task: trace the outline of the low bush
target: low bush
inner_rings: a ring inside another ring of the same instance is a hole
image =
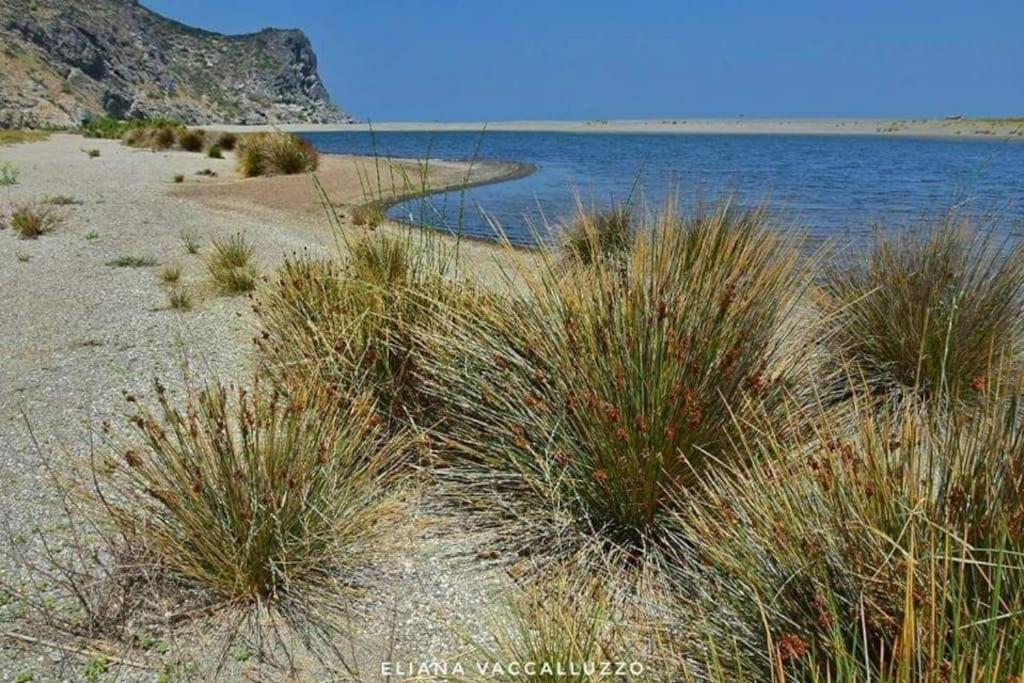
[[[222,150],[220,146],[215,144],[208,149],[208,157],[214,159],[224,159],[223,155]]]
[[[342,263],[329,259],[287,258],[271,285],[261,292],[256,308],[263,334],[258,342],[263,362],[269,374],[286,387],[313,381],[342,396],[371,391],[380,418],[394,430],[412,418],[424,419],[425,398],[421,392],[412,349],[417,328],[444,323],[440,310],[430,302],[436,299],[451,301],[453,297],[470,298],[471,293],[443,279],[450,257],[431,236],[409,232],[400,237],[370,234],[350,246],[350,257]]]
[[[444,474],[468,505],[510,523],[510,542],[537,553],[598,538],[635,548],[651,546],[660,537],[662,524],[675,496],[691,487],[703,472],[730,458],[736,411],[749,402],[775,407],[805,373],[808,362],[793,313],[811,278],[795,244],[763,211],[740,211],[727,204],[682,218],[669,210],[645,227],[627,258],[566,269],[558,252],[508,256],[518,266],[507,268],[505,292],[469,309],[448,311],[453,321],[423,346],[424,389],[449,418],[438,438],[452,449],[443,462]]]
[[[245,177],[255,177],[265,175],[288,175],[315,171],[319,163],[319,153],[306,141],[297,135],[278,133],[260,133],[243,138],[239,144],[239,172]]]
[[[998,367],[1006,374],[1018,374],[1024,365],[1024,247],[1011,247],[973,229],[969,222],[950,217],[927,230],[890,237],[878,233],[870,250],[856,252],[825,272],[822,285],[826,338],[830,340],[837,356],[851,365],[852,374],[880,391],[948,396],[965,400],[984,394],[986,387],[1000,380],[988,375],[989,368]]]
[[[225,239],[215,239],[211,241],[212,252],[207,261],[207,268],[216,286],[222,293],[231,295],[246,293],[255,289],[259,274],[255,262],[255,248],[248,242],[243,234],[239,233]]]

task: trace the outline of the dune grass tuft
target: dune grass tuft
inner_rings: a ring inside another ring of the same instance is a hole
[[[186,252],[190,255],[194,255],[198,254],[201,248],[201,242],[199,237],[194,230],[187,229],[182,231],[180,236],[182,244]]]
[[[255,289],[259,275],[255,262],[255,247],[239,232],[226,239],[215,239],[211,241],[212,251],[207,260],[207,268],[216,286],[222,293],[231,295],[247,293]]]
[[[135,437],[127,441],[112,441],[99,468],[103,512],[128,540],[135,539],[177,575],[224,599],[252,605],[280,603],[308,591],[319,591],[329,586],[344,594],[344,585],[370,550],[370,544],[388,507],[385,485],[395,465],[395,449],[381,442],[365,410],[357,406],[342,407],[325,395],[307,392],[286,397],[259,382],[247,390],[214,385],[190,395],[183,410],[173,406],[159,383],[154,407],[140,406],[134,419]]]
[[[289,175],[315,171],[319,164],[319,154],[308,142],[296,135],[281,133],[259,133],[244,138],[239,141],[238,169],[243,177],[254,177],[266,175]]]
[[[342,262],[329,259],[291,258],[280,268],[271,286],[262,292],[256,308],[263,332],[258,342],[267,371],[286,387],[312,380],[343,396],[370,391],[380,417],[390,428],[397,429],[412,416],[422,416],[424,396],[420,392],[412,350],[416,328],[443,321],[429,301],[454,297],[462,289],[442,279],[452,256],[431,236],[409,231],[398,237],[371,233],[350,244],[350,256]]]
[[[809,434],[808,439],[782,440],[752,425],[745,442],[748,464],[712,472],[678,510],[679,547],[683,549],[676,595],[687,629],[675,631],[677,657],[718,671],[713,680],[835,680],[840,681],[963,680],[1005,680],[1024,670],[1024,647],[1016,636],[1024,626],[1024,526],[1019,504],[1024,488],[1019,405],[1014,400],[993,400],[977,411],[956,416],[910,399],[893,412],[865,401],[851,411],[811,419],[799,418],[789,432]]]
[[[378,228],[387,220],[387,212],[385,203],[380,201],[372,201],[365,204],[359,205],[353,208],[351,214],[353,226],[361,227]]]
[[[165,266],[160,272],[160,279],[167,284],[175,284],[179,282],[182,274],[181,267],[175,264],[171,264]]]
[[[852,364],[855,375],[880,391],[909,392],[969,399],[984,393],[986,386],[999,379],[988,376],[989,367],[1001,367],[1005,373],[1019,372],[1024,364],[1024,247],[998,243],[963,220],[950,216],[940,223],[920,232],[889,237],[879,233],[870,251],[856,253],[828,270],[823,279],[824,308],[830,339],[839,357]]]
[[[204,149],[206,142],[206,136],[205,131],[198,129],[187,129],[180,132],[178,139],[178,144],[182,150],[190,152],[200,152]]]
[[[191,291],[185,286],[178,284],[174,284],[168,291],[167,295],[168,305],[171,309],[184,311],[191,310],[194,304],[194,298]]]
[[[462,311],[449,311],[453,322],[424,346],[425,389],[450,417],[440,438],[453,449],[442,467],[468,505],[494,515],[515,527],[512,541],[535,552],[562,551],[554,546],[600,538],[631,547],[645,547],[658,538],[675,493],[685,490],[720,459],[728,459],[730,439],[734,437],[733,412],[749,401],[774,406],[807,367],[792,325],[794,308],[810,281],[794,240],[778,229],[763,211],[741,211],[725,203],[685,218],[669,208],[644,230],[628,257],[566,268],[558,251],[508,256],[520,265],[508,269],[505,293]]]
[[[607,259],[627,255],[635,239],[634,220],[630,210],[623,206],[615,205],[607,209],[596,211],[588,211],[579,206],[575,219],[559,233],[559,242],[566,258],[578,263],[589,264],[598,259]]]
[[[211,146],[207,153],[209,158],[216,159],[224,159],[222,149],[219,145],[215,145]]]
[[[124,255],[108,261],[106,265],[110,267],[121,268],[149,268],[157,265],[157,260],[151,256],[145,255]]]
[[[225,132],[219,135],[216,144],[224,151],[234,151],[238,143],[238,137],[235,133]]]

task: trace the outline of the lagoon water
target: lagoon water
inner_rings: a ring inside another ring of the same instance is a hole
[[[382,132],[309,133],[305,135],[322,152],[452,160],[483,159],[519,161],[538,165],[538,171],[529,177],[472,189],[465,193],[443,193],[393,206],[391,216],[483,238],[494,238],[496,222],[514,243],[530,244],[544,225],[573,214],[575,191],[588,206],[632,199],[655,208],[674,192],[683,204],[731,195],[747,205],[766,201],[785,221],[800,225],[813,238],[834,238],[856,242],[875,229],[913,227],[929,216],[953,207],[987,216],[998,215],[998,229],[1015,238],[1024,234],[1024,143],[982,139],[936,139],[865,136],[638,134],[585,134],[529,132]]]

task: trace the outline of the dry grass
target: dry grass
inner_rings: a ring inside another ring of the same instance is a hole
[[[576,218],[559,232],[558,239],[566,259],[586,265],[600,259],[606,260],[626,256],[630,250],[635,239],[634,219],[629,209],[623,206],[615,205],[603,211],[587,211],[579,203]]]
[[[61,225],[63,221],[63,216],[50,207],[32,203],[28,203],[15,208],[10,217],[10,227],[23,240],[33,240],[51,232]]]
[[[223,151],[234,151],[238,143],[238,137],[235,133],[225,132],[220,134],[216,143]]]
[[[197,129],[189,129],[181,132],[178,137],[178,144],[183,151],[194,152],[201,152],[204,148],[206,144],[206,136],[205,131]]]
[[[354,226],[361,227],[378,228],[387,220],[387,215],[386,204],[381,201],[371,201],[371,202],[354,207],[351,213],[351,219]]]
[[[0,146],[38,142],[43,141],[49,138],[51,134],[49,131],[30,130],[20,129],[12,129],[8,130],[0,130]]]
[[[182,274],[181,267],[175,264],[167,265],[160,271],[160,279],[167,284],[175,284],[179,282]]]
[[[191,291],[187,287],[176,284],[169,289],[167,295],[168,306],[172,309],[185,311],[193,309],[194,304],[194,298]]]

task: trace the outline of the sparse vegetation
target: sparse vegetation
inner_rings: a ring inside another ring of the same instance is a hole
[[[215,239],[211,241],[212,253],[207,260],[207,268],[215,284],[222,293],[231,295],[247,293],[255,289],[258,276],[258,272],[255,262],[255,249],[246,239],[244,235],[239,233],[226,239]]]
[[[10,226],[21,238],[27,240],[36,239],[56,229],[63,221],[63,217],[51,208],[43,205],[28,203],[15,208],[10,219]]]
[[[43,141],[49,138],[51,133],[49,131],[35,130],[14,129],[12,130],[0,130],[0,146],[38,142]]]
[[[167,294],[168,304],[171,309],[185,311],[192,309],[194,302],[192,292],[186,287],[176,284],[169,289]]]
[[[218,145],[212,145],[208,151],[208,157],[214,159],[223,159],[222,148]]]
[[[200,238],[193,230],[182,230],[181,237],[181,242],[186,252],[191,255],[195,255],[199,253],[201,246]]]
[[[362,227],[376,228],[382,225],[387,219],[386,204],[381,201],[372,201],[353,208],[351,214],[353,226]]]
[[[96,148],[91,148],[84,150],[86,154],[89,158],[97,158],[101,156],[101,151]]]
[[[167,284],[177,284],[181,278],[181,268],[177,265],[167,265],[160,271],[160,277],[163,282]]]
[[[157,260],[151,256],[141,255],[125,255],[107,262],[106,266],[120,268],[147,268],[157,266]]]
[[[319,154],[308,142],[296,135],[280,133],[261,133],[249,136],[239,141],[239,151],[238,164],[239,172],[245,177],[255,177],[265,175],[288,175],[315,171],[319,164]]]
[[[196,173],[197,176],[212,177],[216,177],[219,175],[211,169],[207,168],[201,170]]]
[[[18,169],[13,163],[7,162],[2,162],[0,165],[0,187],[11,186],[17,184],[20,173]]]
[[[186,177],[182,174],[176,174],[173,179],[175,184],[179,184],[184,183]]]
[[[41,203],[54,206],[65,206],[82,205],[84,201],[65,195],[52,195],[44,198]]]

